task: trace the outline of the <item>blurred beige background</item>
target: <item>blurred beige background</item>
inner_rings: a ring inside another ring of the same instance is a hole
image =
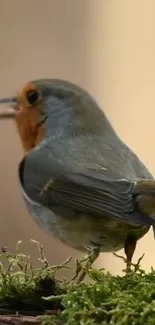
[[[0,0],[0,96],[13,95],[26,82],[33,78],[50,77],[67,79],[81,85],[92,93],[104,109],[119,134],[128,145],[132,147],[149,168],[151,172],[155,174],[155,52],[155,22],[154,18],[155,6],[155,0],[43,0]],[[60,263],[70,255],[74,257],[81,254],[65,246],[43,232],[35,223],[27,212],[19,191],[16,174],[18,163],[22,156],[22,149],[13,122],[4,120],[0,125],[0,181],[0,246],[8,246],[12,251],[18,239],[23,239],[23,251],[32,253],[32,259],[36,264],[36,248],[28,241],[32,238],[38,240],[43,244],[47,258],[52,263]],[[155,242],[151,231],[138,244],[135,260],[144,252],[145,256],[143,263],[146,269],[155,265]],[[120,272],[123,266],[123,262],[109,254],[102,254],[95,265],[105,267],[114,273]]]

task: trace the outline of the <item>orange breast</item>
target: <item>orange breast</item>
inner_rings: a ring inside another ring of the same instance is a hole
[[[31,149],[40,142],[44,138],[45,132],[45,126],[42,120],[41,116],[39,112],[39,108],[40,107],[37,106],[33,107],[22,107],[22,110],[17,114],[15,119],[16,121],[17,129],[19,133],[22,144],[23,147],[25,152],[29,151]]]

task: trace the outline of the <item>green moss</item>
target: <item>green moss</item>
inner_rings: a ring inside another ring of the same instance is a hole
[[[47,309],[52,309],[60,307],[56,301],[50,302],[41,298],[51,295],[55,296],[66,292],[65,282],[57,281],[55,277],[55,273],[59,268],[66,267],[65,263],[59,266],[49,266],[44,255],[43,248],[41,244],[33,240],[33,242],[38,246],[39,254],[39,258],[41,266],[37,270],[33,269],[30,257],[19,252],[19,246],[21,242],[18,242],[15,253],[11,254],[6,251],[0,254],[0,259],[2,260],[6,259],[8,263],[8,267],[5,271],[1,262],[0,267],[0,310],[19,310],[26,314],[26,310],[32,314],[32,311],[39,313],[38,314],[43,312]]]
[[[2,253],[1,257],[6,258],[9,262],[9,267],[5,272],[1,264],[0,273],[0,308],[28,311],[30,315],[32,310],[37,312],[38,315],[42,314],[39,318],[43,325],[100,325],[155,325],[155,272],[153,268],[149,274],[140,268],[139,262],[136,266],[133,265],[131,271],[122,276],[113,276],[103,270],[89,269],[85,270],[92,281],[87,284],[83,283],[77,284],[74,282],[67,283],[65,280],[61,281],[56,279],[56,272],[59,268],[68,267],[68,261],[59,266],[49,266],[44,256],[43,248],[39,243],[35,242],[38,246],[40,257],[41,267],[34,271],[31,265],[30,257],[19,253],[18,246],[14,254]],[[53,315],[47,314],[46,310],[50,310]],[[78,267],[83,265],[78,262]]]

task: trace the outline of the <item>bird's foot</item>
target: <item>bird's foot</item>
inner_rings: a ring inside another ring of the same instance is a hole
[[[131,264],[134,266],[134,270],[135,272],[139,270],[140,270],[140,264],[145,254],[142,254],[142,256],[140,256],[136,264]]]
[[[123,256],[120,255],[116,253],[113,253],[113,255],[123,260],[126,265],[125,273],[128,273],[132,271],[131,268],[132,267],[134,268],[134,272],[138,271],[140,269],[140,265],[141,261],[143,258],[145,254],[144,254],[141,256],[139,258],[137,262],[138,263],[133,263]]]
[[[90,253],[84,258],[79,260],[78,258],[76,261],[76,273],[72,280],[73,281],[77,280],[76,281],[77,284],[81,282],[82,282],[85,277],[87,273],[87,270],[91,268],[91,266],[97,258],[99,256],[99,252],[100,252],[99,248],[95,248],[92,252],[91,250]],[[83,267],[82,263],[85,262],[86,262],[85,266]]]
[[[126,265],[125,273],[127,273],[131,271],[131,267],[132,265],[131,261],[127,261],[129,260],[123,256],[118,254],[114,252],[113,255],[123,260]]]

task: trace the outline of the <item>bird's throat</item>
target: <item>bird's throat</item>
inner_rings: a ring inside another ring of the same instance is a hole
[[[45,126],[41,119],[40,115],[36,113],[35,111],[33,115],[28,114],[24,114],[24,112],[17,114],[15,119],[17,130],[19,134],[20,138],[24,151],[25,152],[29,151],[39,143],[41,142],[44,137],[45,133]]]

